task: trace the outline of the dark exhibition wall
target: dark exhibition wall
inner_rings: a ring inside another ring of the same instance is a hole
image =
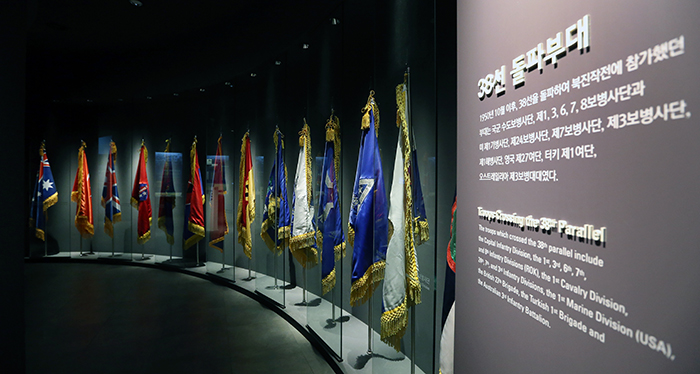
[[[700,262],[697,187],[700,180],[697,108],[700,98],[698,75],[693,70],[698,51],[700,9],[695,1],[662,2],[610,1],[568,2],[537,1],[514,5],[508,1],[458,1],[458,154],[458,193],[460,197],[460,270],[457,275],[457,303],[455,367],[464,372],[613,373],[692,373],[700,371],[698,266]]]
[[[30,193],[23,183],[2,183],[0,190],[3,196],[7,196],[1,221],[3,236],[6,241],[5,249],[0,252],[0,295],[3,301],[0,307],[0,318],[3,322],[3,333],[0,337],[0,349],[3,353],[4,364],[23,373],[25,367],[24,342],[24,287],[22,282],[18,280],[23,278],[23,250],[25,239],[24,235],[17,235],[25,231],[28,216],[25,202]],[[0,4],[0,43],[3,49],[3,57],[0,61],[0,101],[2,106],[0,117],[5,130],[20,138],[24,138],[25,128],[25,96],[26,18],[27,9],[23,1],[7,1]],[[6,139],[2,147],[3,171],[6,176],[12,175],[24,181],[25,165],[25,158],[16,156],[24,154],[24,142]]]
[[[446,251],[452,202],[456,187],[455,5],[413,1],[310,3],[293,10],[276,9],[267,22],[280,23],[263,34],[249,22],[235,30],[221,14],[206,27],[199,20],[192,26],[175,16],[155,24],[129,49],[114,34],[93,23],[39,2],[34,12],[34,27],[30,30],[26,129],[22,187],[28,192],[34,186],[39,146],[44,141],[59,196],[58,202],[48,210],[47,245],[28,233],[25,255],[32,258],[45,256],[79,258],[82,253],[96,252],[86,258],[135,261],[148,257],[144,262],[189,267],[201,261],[206,272],[235,282],[251,268],[255,290],[279,305],[290,305],[288,293],[273,286],[296,283],[316,298],[322,295],[320,265],[306,270],[286,250],[283,256],[274,256],[259,236],[266,190],[275,155],[273,135],[277,127],[284,135],[284,150],[290,206],[299,151],[299,133],[305,121],[310,127],[314,180],[314,194],[318,194],[327,119],[333,114],[339,118],[342,149],[339,178],[343,228],[346,234],[361,135],[362,110],[372,90],[380,111],[379,144],[387,196],[391,186],[398,137],[396,87],[410,71],[410,118],[430,233],[428,241],[416,248],[423,303],[415,307],[415,332],[409,326],[398,353],[379,340],[383,287],[377,288],[371,302],[351,307],[350,300],[352,247],[348,244],[346,257],[337,263],[338,281],[335,291],[323,296],[320,309],[309,308],[307,320],[333,352],[348,361],[367,353],[367,323],[375,330],[370,340],[377,356],[364,367],[382,373],[412,360],[420,372],[437,372]],[[211,227],[194,247],[184,250],[182,240],[186,185],[190,169],[190,148],[195,137],[206,198],[205,217],[210,223],[213,158],[221,135],[227,186],[225,209],[229,226],[223,253],[209,246]],[[241,138],[249,130],[255,179],[256,218],[252,226],[253,252],[250,262],[236,239]],[[83,240],[74,226],[76,203],[70,201],[81,141],[85,141],[91,181],[95,235]],[[147,170],[153,214],[150,240],[143,245],[136,242],[138,213],[129,202],[142,141],[148,150]],[[116,165],[122,220],[114,225],[114,239],[103,232],[104,209],[100,204],[110,139],[117,147]],[[168,156],[172,156],[176,197],[174,213],[175,241],[171,247],[157,221],[166,139],[171,140]],[[346,315],[363,324],[365,330],[339,326],[339,333],[326,333],[326,304]],[[90,26],[97,29],[85,47],[60,39]],[[146,13],[134,15],[121,8],[113,10],[121,17],[133,16],[139,30],[141,17],[155,17],[152,8],[163,9],[163,4],[153,2],[142,7]],[[231,47],[251,34],[256,42],[238,46],[246,53]],[[363,338],[358,349],[352,348],[354,334]],[[258,21],[264,14],[241,8]],[[226,8],[219,12],[234,12],[239,20],[238,10]],[[107,12],[91,7],[81,12]],[[298,13],[303,23],[289,21]],[[53,40],[64,47],[47,47]],[[90,48],[97,48],[96,58],[89,54]],[[191,31],[167,32],[178,27]],[[50,17],[51,9],[61,16]],[[29,211],[29,197],[23,201]],[[197,57],[184,58],[190,52]]]

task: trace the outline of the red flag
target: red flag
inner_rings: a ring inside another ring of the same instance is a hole
[[[138,219],[137,230],[138,236],[137,241],[140,245],[146,243],[150,238],[150,231],[152,216],[149,188],[146,166],[148,155],[147,149],[142,141],[140,149],[138,165],[131,196],[131,203],[138,211]]]
[[[203,207],[205,199],[203,191],[201,176],[196,148],[197,142],[196,137],[190,150],[190,170],[191,174],[188,182],[185,211],[185,228],[183,232],[184,246],[185,250],[195,244],[205,236]]]
[[[214,174],[211,197],[212,215],[213,227],[210,237],[209,246],[223,252],[223,242],[225,237],[229,232],[225,208],[225,204],[226,184],[224,170],[224,159],[222,153],[222,148],[221,143],[222,137],[220,136],[218,140],[218,144],[216,154],[214,161]]]
[[[94,231],[92,207],[92,200],[88,165],[84,151],[86,146],[85,142],[81,142],[78,154],[78,167],[71,195],[71,200],[77,203],[77,207],[75,219],[75,225],[81,235],[86,238],[90,238],[94,235]]]

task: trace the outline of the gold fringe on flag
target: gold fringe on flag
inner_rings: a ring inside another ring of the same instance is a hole
[[[350,302],[351,306],[357,306],[367,301],[372,295],[374,291],[380,284],[384,277],[384,272],[386,263],[383,259],[372,264],[361,278],[352,283],[351,287]]]

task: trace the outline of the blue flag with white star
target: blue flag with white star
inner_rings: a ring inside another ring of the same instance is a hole
[[[362,123],[362,135],[349,219],[349,238],[353,245],[351,287],[351,305],[355,306],[365,302],[371,297],[374,290],[383,279],[388,241],[388,210],[379,147],[377,142],[376,129],[378,125],[378,108],[374,100],[372,91],[365,107]]]
[[[30,215],[30,226],[34,228],[36,237],[45,241],[45,235],[46,213],[47,209],[55,204],[58,199],[58,194],[51,170],[47,155],[43,143],[40,148],[40,164],[35,185]]]

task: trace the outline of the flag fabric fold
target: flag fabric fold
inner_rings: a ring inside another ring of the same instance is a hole
[[[374,92],[372,91],[364,108],[361,128],[362,132],[357,168],[353,191],[349,220],[348,239],[353,247],[350,303],[354,306],[361,304],[368,300],[384,276],[388,236],[388,224],[386,195],[383,178],[382,166],[377,139],[379,123],[379,111],[374,99]]]
[[[224,253],[224,238],[229,232],[228,224],[225,209],[226,182],[225,177],[225,166],[221,142],[223,137],[219,136],[217,144],[217,149],[214,161],[214,175],[210,199],[212,223],[213,228],[210,234],[210,239],[209,246],[218,250]]]
[[[148,158],[148,152],[143,140],[139,152],[139,156],[138,163],[130,200],[132,206],[138,210],[137,227],[137,243],[144,244],[150,239],[151,231],[152,212],[150,198],[149,186],[146,167]]]
[[[312,165],[310,131],[308,124],[304,123],[303,129],[299,132],[299,144],[300,148],[295,178],[295,183],[292,204],[292,220],[290,245],[290,250],[295,259],[305,268],[315,266],[318,262],[318,258],[316,238],[316,232],[312,191]]]
[[[94,230],[90,179],[88,165],[85,153],[86,143],[82,141],[78,154],[78,166],[71,195],[71,200],[77,203],[75,219],[75,226],[83,238],[91,238],[94,234]]]
[[[166,140],[165,157],[161,185],[159,202],[158,223],[158,227],[163,230],[166,236],[166,240],[170,245],[174,245],[174,229],[173,210],[176,204],[175,201],[175,193],[173,176],[172,163],[170,153],[170,139]]]
[[[41,240],[45,240],[46,222],[46,213],[49,208],[58,202],[58,194],[51,170],[47,155],[45,151],[45,146],[42,142],[40,149],[40,163],[35,184],[34,193],[32,197],[32,203],[30,215],[30,227],[34,227],[35,236]]]
[[[443,303],[442,326],[442,331],[440,345],[440,362],[439,369],[441,374],[450,374],[454,373],[454,339],[455,317],[455,287],[456,265],[456,229],[457,217],[456,213],[457,205],[456,195],[452,207],[452,216],[450,228],[451,237],[447,249],[447,263],[445,277],[445,282]]]
[[[261,236],[268,247],[272,252],[278,255],[282,254],[284,249],[289,243],[291,220],[287,196],[287,171],[284,162],[283,151],[284,147],[283,134],[276,128],[273,138],[275,146],[276,157],[271,172],[268,184],[264,207],[263,208],[263,218]]]
[[[317,239],[321,252],[322,291],[323,295],[332,290],[336,283],[336,273],[335,262],[345,255],[345,238],[342,226],[341,210],[337,180],[339,172],[340,156],[340,130],[338,117],[331,116],[326,125],[326,138],[320,188],[317,214],[318,220]]]
[[[389,241],[387,252],[383,296],[381,326],[381,340],[399,351],[408,322],[408,314],[409,308],[421,302],[421,286],[419,280],[414,238],[415,227],[411,170],[411,148],[409,131],[405,113],[400,109],[405,107],[405,84],[400,84],[396,90],[398,107],[397,116],[397,123],[399,131],[390,196],[389,221],[393,232]]]
[[[101,204],[105,209],[104,226],[104,230],[110,237],[114,238],[114,229],[113,224],[121,221],[121,209],[116,176],[116,164],[115,164],[117,152],[116,144],[111,140],[105,175],[105,180],[102,193]]]
[[[198,160],[197,149],[197,140],[195,136],[190,152],[190,178],[188,182],[185,210],[185,215],[183,237],[185,250],[190,248],[205,236],[204,206],[205,198]]]
[[[417,153],[412,128],[411,129],[411,144],[412,148],[411,153],[411,172],[413,191],[413,214],[415,222],[415,240],[417,246],[422,244],[429,240],[429,228],[425,206],[422,190],[421,182],[418,165]]]
[[[252,159],[249,132],[246,132],[242,140],[240,165],[239,166],[239,199],[237,211],[237,221],[238,241],[243,247],[245,255],[252,260],[252,244],[251,225],[255,218],[255,187],[253,173]]]

